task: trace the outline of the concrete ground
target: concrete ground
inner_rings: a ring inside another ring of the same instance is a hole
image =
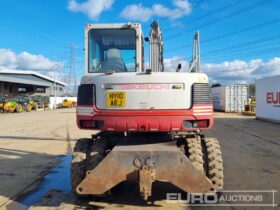
[[[76,139],[80,137],[90,137],[92,131],[82,131],[76,128],[75,109],[66,109],[51,111],[43,111],[15,114],[0,114],[0,209],[119,209],[138,209],[142,208],[149,209],[159,208],[166,209],[207,209],[211,207],[200,207],[184,206],[180,203],[166,203],[166,193],[181,193],[180,189],[165,183],[154,183],[152,202],[146,203],[138,196],[137,185],[129,184],[123,184],[112,190],[112,194],[108,198],[95,201],[90,198],[76,199],[70,191],[69,172],[70,154]],[[276,190],[275,197],[275,203],[280,203],[280,125],[261,121],[257,121],[253,118],[235,114],[215,113],[215,126],[211,131],[207,131],[205,135],[218,138],[222,148],[225,172],[225,190]],[[269,209],[269,207],[224,207],[218,209]],[[263,196],[272,202],[272,195],[268,192]],[[233,202],[224,202],[225,205]]]

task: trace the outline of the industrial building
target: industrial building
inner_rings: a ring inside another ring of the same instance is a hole
[[[53,96],[55,95],[58,96],[65,94],[67,84],[57,80],[55,81],[51,78],[41,74],[33,71],[23,70],[0,69],[0,93],[9,97],[12,98],[17,95],[22,94],[34,95]]]

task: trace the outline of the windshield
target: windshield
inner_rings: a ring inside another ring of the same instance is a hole
[[[89,31],[89,72],[104,72],[108,71],[123,72],[135,72],[136,54],[136,31],[133,29],[93,29]]]

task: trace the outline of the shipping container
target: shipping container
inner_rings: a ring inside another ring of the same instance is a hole
[[[246,85],[224,85],[226,86],[214,87],[212,88],[213,100],[214,110],[218,111],[231,112],[243,112],[244,110],[244,106],[248,101],[248,86]]]
[[[262,119],[271,121],[280,122],[280,75],[273,77],[260,79],[256,80],[256,118],[258,119]]]

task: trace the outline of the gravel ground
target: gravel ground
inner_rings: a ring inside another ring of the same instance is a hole
[[[183,206],[179,203],[167,203],[165,197],[168,192],[182,193],[179,189],[167,183],[154,183],[152,202],[146,203],[139,197],[137,185],[129,184],[122,184],[112,190],[112,195],[105,199],[94,201],[90,198],[76,199],[69,190],[69,166],[71,149],[78,137],[89,137],[93,132],[79,130],[76,126],[75,109],[65,109],[52,111],[43,111],[15,114],[1,114],[0,147],[0,209],[128,209],[152,209],[156,208],[167,209],[210,209],[210,207],[201,207]],[[207,131],[205,135],[218,138],[222,148],[225,171],[225,190],[278,190],[275,194],[275,203],[280,203],[280,131],[280,125],[256,120],[252,117],[247,117],[237,114],[215,113],[215,126],[211,131]],[[219,207],[219,209],[269,209],[269,207],[238,207]],[[265,199],[272,199],[270,193],[263,193]],[[32,206],[23,204],[32,202]],[[226,206],[232,202],[225,202]],[[279,206],[273,209],[280,209]]]

